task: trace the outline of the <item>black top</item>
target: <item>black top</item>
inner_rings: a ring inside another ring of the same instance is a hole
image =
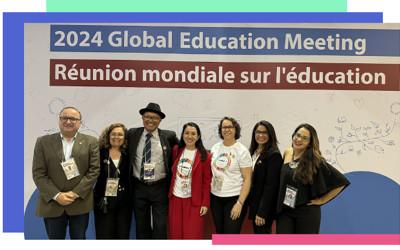
[[[313,178],[313,184],[307,184],[305,185],[293,179],[294,171],[289,165],[289,163],[284,164],[281,170],[280,185],[279,192],[277,209],[278,213],[286,209],[292,209],[283,203],[286,191],[286,186],[288,185],[297,188],[296,207],[298,207],[307,204],[310,200],[318,198],[324,195],[330,191],[341,186],[347,187],[350,183],[347,178],[336,169],[327,162],[322,162]]]
[[[248,200],[249,208],[249,219],[254,220],[256,215],[266,219],[267,225],[271,225],[275,217],[275,212],[278,194],[279,181],[282,163],[283,162],[281,154],[278,150],[270,150],[260,154],[254,166],[252,177],[252,184]]]
[[[114,163],[109,157],[109,149],[102,149],[100,152],[100,176],[99,176],[94,189],[94,195],[95,207],[97,208],[102,201],[104,197],[105,193],[105,189],[108,176],[111,178],[119,177],[119,181],[118,192],[116,197],[107,197],[108,204],[107,209],[112,209],[118,206],[130,206],[129,183],[129,168],[128,161],[126,153],[122,152],[118,166],[119,173],[117,172],[117,168]],[[108,168],[111,171],[108,175]]]

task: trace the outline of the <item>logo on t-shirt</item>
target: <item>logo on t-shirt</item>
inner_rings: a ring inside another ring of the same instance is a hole
[[[191,159],[185,158],[181,158],[178,164],[177,171],[177,173],[180,178],[186,179],[190,177],[191,176],[191,172],[193,164],[193,162]]]
[[[213,164],[217,170],[222,171],[224,171],[230,167],[232,162],[232,158],[234,158],[232,154],[230,153],[223,153],[219,155],[218,155],[213,162]]]

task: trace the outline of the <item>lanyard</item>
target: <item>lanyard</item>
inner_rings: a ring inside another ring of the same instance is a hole
[[[72,154],[72,149],[74,145],[75,139],[76,138],[71,139],[73,140],[69,142],[64,138],[62,140],[63,154],[62,158],[63,162],[70,159]]]
[[[110,156],[107,160],[107,177],[110,178],[110,164],[112,160]],[[118,167],[120,166],[121,158],[118,163],[118,166],[115,166],[116,170],[114,174],[114,177],[112,178],[118,178],[119,174],[119,169]]]

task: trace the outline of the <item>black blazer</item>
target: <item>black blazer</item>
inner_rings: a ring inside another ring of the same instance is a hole
[[[167,130],[158,129],[158,133],[160,138],[161,146],[163,151],[164,165],[167,175],[167,179],[170,183],[171,175],[171,166],[172,164],[171,159],[172,149],[174,145],[178,144],[178,140],[175,132]],[[141,136],[144,130],[144,126],[139,128],[133,128],[129,129],[127,138],[128,142],[128,148],[127,153],[128,151],[129,167],[129,176],[133,176],[133,167],[136,165],[135,158],[138,144]]]
[[[260,154],[254,167],[252,178],[252,184],[248,200],[249,208],[249,219],[254,220],[256,215],[260,216],[266,220],[266,225],[272,226],[271,225],[276,216],[276,208],[279,185],[281,167],[283,162],[282,156],[278,150],[270,150],[261,154]]]
[[[108,205],[107,209],[112,209],[121,206],[130,206],[129,174],[129,170],[128,159],[126,153],[122,151],[119,166],[119,186],[118,190],[117,197],[107,197]],[[102,149],[100,152],[100,174],[97,180],[94,190],[94,195],[95,207],[97,210],[104,197],[105,193],[106,182],[108,177],[108,166],[107,162],[109,158],[109,149]],[[113,162],[110,160],[110,177],[112,178],[116,177],[116,168]]]

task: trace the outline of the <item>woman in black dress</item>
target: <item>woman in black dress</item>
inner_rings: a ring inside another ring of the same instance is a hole
[[[270,122],[262,120],[256,124],[253,129],[250,150],[249,150],[253,160],[252,186],[248,200],[249,208],[249,217],[252,221],[254,233],[258,234],[265,233],[271,233],[271,228],[276,212],[276,204],[278,193],[280,173],[283,160],[277,145],[278,143],[274,128]]]
[[[308,124],[300,124],[295,130],[292,136],[292,147],[285,150],[284,157],[284,163],[281,172],[280,185],[277,208],[278,212],[277,227],[277,233],[288,234],[315,234],[319,233],[321,214],[320,206],[325,204],[333,199],[346,187],[350,184],[346,177],[328,163],[322,156],[320,151],[318,138],[315,128]]]
[[[127,145],[126,136],[127,129],[122,123],[116,123],[109,126],[105,129],[99,139],[100,155],[100,174],[94,189],[95,208],[94,209],[96,234],[96,239],[129,239],[132,212],[132,208],[130,203],[129,186],[129,168],[125,150]]]

